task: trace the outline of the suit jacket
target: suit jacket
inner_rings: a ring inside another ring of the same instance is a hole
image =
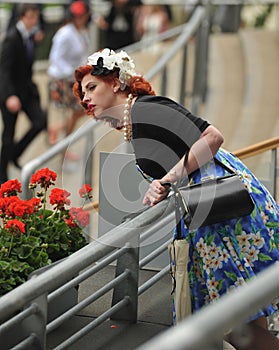
[[[0,60],[0,103],[4,103],[9,96],[16,95],[20,98],[22,102],[34,95],[38,95],[38,91],[36,86],[32,80],[32,69],[34,58],[28,63],[26,49],[24,41],[18,29],[14,26],[11,30],[8,31],[2,45]]]

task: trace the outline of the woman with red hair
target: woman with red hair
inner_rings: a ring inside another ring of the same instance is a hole
[[[165,185],[185,178],[192,183],[199,183],[203,178],[223,176],[226,172],[219,162],[236,171],[248,189],[255,204],[253,212],[249,215],[206,226],[202,226],[190,231],[182,220],[181,224],[182,238],[189,243],[189,261],[184,263],[188,269],[192,312],[196,312],[205,305],[214,301],[231,290],[236,288],[279,260],[278,242],[279,234],[279,207],[264,186],[238,158],[220,147],[223,142],[222,134],[205,120],[194,115],[183,106],[166,97],[156,96],[150,83],[136,72],[134,63],[125,51],[115,52],[109,49],[105,49],[88,57],[87,65],[77,68],[75,75],[74,93],[79,99],[86,112],[96,120],[106,122],[112,127],[123,131],[124,141],[132,143],[138,168],[146,179],[150,180],[150,186],[143,199],[144,204],[152,206],[169,196],[169,185]],[[250,343],[238,344],[236,339],[228,335],[228,339],[237,349],[250,350],[260,350],[264,349],[275,350],[279,348],[279,340],[268,331],[266,317],[277,311],[277,306],[273,303],[260,310],[247,320],[253,336]],[[174,238],[177,238],[177,228],[174,229]],[[214,157],[220,162],[213,161]]]

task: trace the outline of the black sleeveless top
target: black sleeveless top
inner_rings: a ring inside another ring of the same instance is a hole
[[[166,97],[158,96],[145,95],[138,97],[133,106],[131,111],[132,129],[132,143],[134,150],[137,163],[143,172],[156,179],[162,178],[184,155],[199,138],[201,134],[210,124],[204,120],[191,114],[185,107]]]

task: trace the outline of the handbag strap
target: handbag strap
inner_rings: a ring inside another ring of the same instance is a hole
[[[177,234],[176,239],[183,239],[182,230],[181,228],[182,220],[185,216],[185,214],[189,213],[187,206],[183,205],[186,204],[182,202],[182,198],[178,190],[180,183],[181,185],[183,171],[185,167],[188,157],[189,150],[188,149],[185,153],[183,165],[180,178],[179,179],[176,184],[172,183],[172,188],[174,192],[174,203],[175,207],[176,225],[176,232]]]
[[[223,163],[218,159],[215,157],[213,157],[213,161],[216,162],[214,163],[220,166],[227,171],[232,174],[235,174],[235,171]],[[183,169],[184,169],[187,162],[188,158],[189,151],[188,150],[185,154],[181,176],[183,173]],[[180,184],[182,180],[182,175],[178,181],[176,186],[179,188],[179,184]]]
[[[235,174],[235,171],[234,170],[230,168],[226,165],[220,161],[220,160],[215,157],[213,157],[214,162],[225,169],[227,171],[232,174]]]

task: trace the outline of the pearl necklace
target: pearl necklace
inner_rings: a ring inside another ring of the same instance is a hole
[[[126,101],[124,111],[123,125],[124,137],[124,141],[126,142],[130,142],[131,140],[132,130],[132,126],[130,120],[130,116],[131,104],[133,99],[133,95],[130,93],[127,98]]]

